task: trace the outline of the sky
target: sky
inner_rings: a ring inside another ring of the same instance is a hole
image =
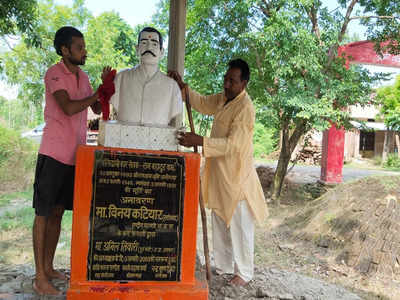
[[[141,24],[147,21],[151,21],[151,17],[156,11],[156,4],[160,1],[156,0],[100,0],[85,0],[85,6],[96,16],[100,15],[103,12],[108,11],[112,11],[118,12],[121,18],[123,19],[133,27],[138,24]],[[55,0],[55,4],[56,3],[64,5],[71,6],[73,2],[72,0]]]
[[[106,11],[114,11],[118,13],[120,17],[133,27],[138,24],[142,24],[151,20],[152,15],[156,12],[156,6],[159,1],[157,0],[92,0],[85,0],[85,6],[96,16],[97,16]],[[17,93],[16,88],[9,87],[0,81],[0,95],[10,99],[16,98]],[[361,38],[365,35],[365,30],[354,21],[350,22],[350,26],[349,30],[351,35],[354,33],[358,33]],[[368,66],[364,66],[372,72],[393,72],[400,75],[400,69]],[[337,8],[337,4],[336,0],[323,0],[329,9],[333,10]],[[71,6],[73,2],[72,0],[55,0],[55,3],[63,5]],[[385,82],[385,85],[393,84],[395,75],[393,76],[393,80],[389,82]]]

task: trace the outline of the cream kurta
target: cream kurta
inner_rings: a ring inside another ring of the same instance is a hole
[[[260,224],[268,213],[262,188],[254,166],[253,155],[253,134],[255,118],[255,111],[251,100],[245,90],[224,107],[225,100],[224,93],[207,96],[203,96],[194,91],[189,89],[190,102],[194,109],[201,113],[214,116],[213,124],[210,138],[204,137],[203,153],[206,159],[202,180],[202,189],[203,197],[208,206],[229,225],[236,207],[240,200],[246,199],[256,220]]]

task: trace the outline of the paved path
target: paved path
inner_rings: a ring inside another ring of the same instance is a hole
[[[291,179],[298,183],[313,183],[319,180],[321,170],[320,166],[312,166],[296,165],[287,176]],[[374,175],[383,175],[400,176],[400,172],[388,171],[377,170],[356,168],[344,167],[343,170],[343,181],[345,182],[355,180],[357,179]],[[268,167],[275,168],[278,162],[272,162],[270,163],[257,163],[256,167],[260,166],[264,166]]]

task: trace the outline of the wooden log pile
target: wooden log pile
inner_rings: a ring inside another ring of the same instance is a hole
[[[320,145],[312,143],[311,144],[306,146],[303,148],[297,153],[298,157],[298,162],[303,164],[310,165],[320,165],[322,154],[322,149],[321,145]]]

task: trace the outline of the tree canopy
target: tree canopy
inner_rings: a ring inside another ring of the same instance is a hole
[[[381,105],[381,113],[384,119],[386,126],[391,130],[400,131],[400,74],[396,79],[394,85],[390,86],[386,86],[378,89],[376,98],[377,102]]]
[[[38,12],[37,9],[37,1],[33,0],[7,0],[1,2],[0,9],[0,36],[10,35],[14,35],[20,33],[25,33],[27,37],[27,42],[34,45],[39,45],[40,41],[40,38],[35,31],[35,24]]]
[[[284,177],[293,151],[302,136],[312,128],[323,130],[329,128],[333,122],[339,126],[346,125],[350,117],[345,107],[357,103],[363,105],[368,103],[372,82],[382,76],[372,76],[365,70],[358,66],[345,67],[344,58],[337,56],[338,47],[346,41],[349,22],[360,19],[368,29],[368,38],[375,41],[390,40],[390,52],[398,52],[400,7],[396,0],[341,0],[337,2],[338,8],[332,11],[327,8],[323,1],[315,0],[248,0],[244,1],[226,0],[188,0],[187,9],[187,25],[185,67],[185,80],[193,87],[203,93],[217,92],[222,90],[222,76],[230,59],[240,57],[248,61],[252,72],[248,90],[257,107],[257,119],[282,131],[282,149],[275,176],[273,197],[278,198]],[[158,14],[158,22],[166,27],[165,13]],[[168,7],[168,0],[162,0],[160,5],[165,11]]]
[[[32,47],[26,42],[27,36],[21,35],[18,43],[7,51],[0,55],[0,60],[3,66],[3,75],[8,84],[19,86],[18,99],[22,101],[26,107],[34,106],[35,116],[33,124],[42,119],[42,108],[44,97],[44,86],[43,82],[44,74],[50,66],[60,60],[54,49],[53,42],[55,33],[60,27],[68,25],[76,27],[84,33],[88,58],[83,68],[88,74],[94,89],[100,84],[100,76],[103,66],[110,65],[119,70],[131,66],[137,62],[136,54],[134,46],[137,42],[136,40],[138,28],[133,29],[114,12],[107,12],[95,17],[85,8],[83,0],[75,0],[72,6],[56,5],[53,0],[39,1],[36,30],[41,39],[41,47]]]

